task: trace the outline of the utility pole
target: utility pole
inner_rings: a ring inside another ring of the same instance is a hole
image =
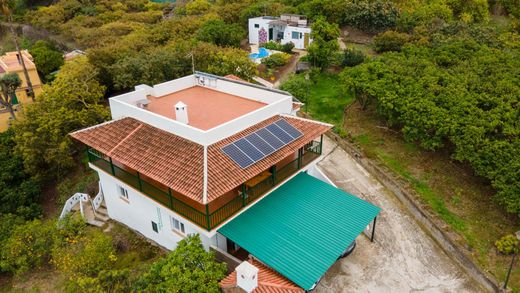
[[[191,52],[185,56],[187,57],[191,57],[192,69],[192,73],[195,74],[195,69],[194,56],[193,52]]]

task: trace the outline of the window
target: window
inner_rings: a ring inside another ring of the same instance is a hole
[[[292,34],[292,39],[299,39],[300,37],[300,33],[295,31],[293,31]]]
[[[256,28],[259,28],[259,24],[254,24],[255,29]]]
[[[170,217],[171,221],[172,230],[173,230],[183,233],[181,234],[185,234],[185,228],[184,223],[181,222],[177,219],[173,217]]]
[[[156,223],[153,221],[151,221],[153,231],[157,233],[158,233],[158,227],[157,223]]]
[[[123,187],[119,185],[118,184],[118,189],[120,197],[126,200],[129,200],[128,191],[128,190]]]

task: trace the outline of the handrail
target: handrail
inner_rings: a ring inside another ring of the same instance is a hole
[[[60,220],[64,218],[72,209],[75,205],[79,203],[80,205],[80,212],[82,216],[84,216],[83,207],[82,201],[83,202],[85,202],[89,200],[89,198],[88,194],[80,193],[76,193],[68,199],[65,204],[59,217]]]
[[[87,151],[89,161],[95,165],[108,173],[130,185],[144,194],[173,211],[185,217],[199,226],[208,230],[212,229],[227,219],[281,182],[289,177],[307,164],[321,154],[321,142],[312,141],[303,147],[304,152],[299,152],[300,156],[280,169],[272,176],[265,179],[253,187],[248,189],[243,193],[233,198],[216,210],[209,212],[207,204],[205,213],[195,208],[172,195],[172,190],[165,191],[147,181],[140,178],[141,176],[135,175],[114,164],[110,158],[106,159],[103,154],[93,149]],[[103,197],[100,185],[100,191],[94,200],[95,210],[99,207],[95,200]]]

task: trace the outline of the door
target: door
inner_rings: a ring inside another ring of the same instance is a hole
[[[272,41],[273,39],[273,28],[269,28],[269,41]]]
[[[309,33],[305,33],[304,36],[304,48],[307,48],[309,44]]]

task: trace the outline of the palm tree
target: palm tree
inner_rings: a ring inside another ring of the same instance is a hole
[[[21,81],[17,73],[9,73],[0,77],[0,105],[3,105],[9,111],[12,118],[16,121],[16,117],[14,113],[13,100],[15,96],[15,92],[17,88],[21,85]]]
[[[24,74],[27,84],[27,95],[35,102],[35,97],[31,80],[25,64],[24,58],[21,52],[18,42],[17,35],[14,29],[12,22],[12,11],[14,4],[14,0],[0,0],[0,13],[6,17],[12,34],[17,53],[19,57],[18,59],[22,66]]]

